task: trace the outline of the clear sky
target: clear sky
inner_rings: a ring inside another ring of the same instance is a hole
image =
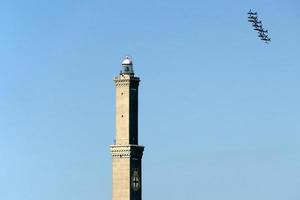
[[[122,57],[127,54],[133,56],[135,73],[141,77],[139,115],[140,143],[146,146],[143,161],[143,199],[198,200],[300,200],[300,194],[300,36],[300,4],[298,0],[254,0],[236,1],[198,0],[182,1],[174,0],[128,1],[94,0],[83,1],[75,0],[2,0],[0,7],[0,200],[111,200],[111,158],[108,146],[114,142],[114,84],[112,80],[120,70]],[[247,13],[250,8],[256,10],[265,28],[269,30],[272,43],[267,45],[258,39],[247,19]]]

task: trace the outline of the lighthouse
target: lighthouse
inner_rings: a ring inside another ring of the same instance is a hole
[[[142,159],[144,148],[144,146],[139,145],[138,140],[138,90],[140,79],[139,77],[135,76],[133,68],[133,60],[127,56],[122,60],[122,68],[123,68],[118,76],[114,78],[115,86],[115,140],[114,144],[109,146],[112,156],[112,200],[142,200]]]

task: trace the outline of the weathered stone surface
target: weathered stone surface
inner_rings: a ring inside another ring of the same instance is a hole
[[[143,154],[144,147],[138,144],[138,88],[140,79],[131,74],[121,74],[114,79],[116,90],[116,128],[115,143],[110,146],[112,157],[112,198],[114,200],[142,200],[142,176],[141,161]]]

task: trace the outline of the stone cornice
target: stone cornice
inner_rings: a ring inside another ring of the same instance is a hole
[[[119,76],[114,78],[114,80],[116,87],[125,86],[138,86],[140,81],[139,77],[135,77],[126,75],[122,75],[122,74]]]
[[[110,150],[113,158],[120,158],[125,157],[138,158],[138,159],[142,158],[144,149],[144,146],[136,145],[110,145]]]

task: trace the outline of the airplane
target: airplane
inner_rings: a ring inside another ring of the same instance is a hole
[[[250,15],[257,15],[257,12],[253,12],[252,13],[251,8],[248,13]]]
[[[262,24],[252,23],[252,26],[255,28],[262,28]]]
[[[261,40],[266,41],[264,42],[268,44],[270,41],[271,43],[271,38],[261,38]]]
[[[257,16],[248,16],[248,19],[252,19],[257,20]]]
[[[257,21],[251,25],[257,24],[261,25],[262,23],[261,19],[260,21],[255,20]]]
[[[271,38],[265,37],[267,38],[261,38],[261,40],[267,41],[271,41]]]
[[[248,18],[248,22],[257,23],[258,23],[258,18],[256,17],[251,17],[253,16],[249,17]]]
[[[264,32],[264,29],[263,31],[262,26],[257,26],[259,27],[255,27],[253,30],[266,33],[268,32]]]
[[[268,34],[268,30],[263,29],[262,23],[261,19],[259,22],[258,19],[257,12],[255,12],[250,9],[248,12],[248,22],[252,22],[253,29],[258,32],[258,37],[263,41],[268,44],[270,41],[271,43],[271,38],[269,38]]]
[[[252,26],[256,28],[262,28],[262,24],[260,23],[253,23]]]
[[[262,26],[256,26],[252,29],[256,31],[262,32],[263,28]]]
[[[250,18],[249,17],[248,22],[252,22],[253,24],[257,23],[257,18],[251,19],[253,18]]]
[[[268,38],[268,35],[262,32],[259,32],[258,38],[259,37],[263,39],[264,38]]]
[[[248,22],[255,23],[257,22],[254,20],[248,20]]]

